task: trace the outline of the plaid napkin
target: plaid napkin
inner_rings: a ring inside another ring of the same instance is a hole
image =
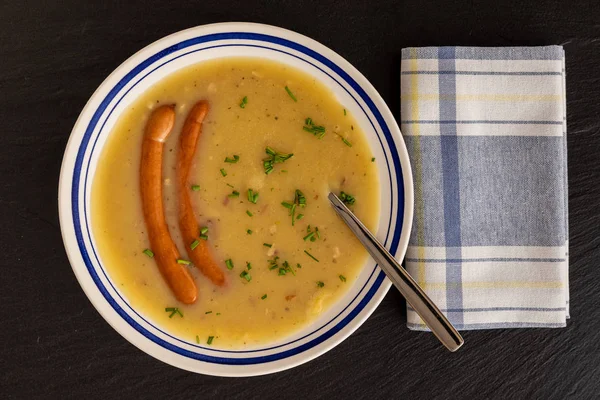
[[[481,48],[457,47],[408,48],[402,50],[401,79],[401,126],[410,156],[414,178],[415,204],[413,228],[406,259],[407,269],[459,330],[478,329],[532,327],[564,327],[568,317],[568,252],[566,122],[564,52],[561,46],[543,47]],[[415,330],[426,330],[425,325],[409,306],[408,327]]]

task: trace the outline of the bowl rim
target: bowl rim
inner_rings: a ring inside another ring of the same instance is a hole
[[[224,376],[244,376],[261,375],[291,368],[313,359],[326,352],[344,340],[360,326],[376,308],[383,298],[391,284],[380,270],[377,278],[380,283],[372,285],[376,290],[361,309],[361,315],[356,315],[347,322],[341,335],[334,335],[313,346],[313,352],[299,351],[299,356],[282,363],[276,361],[261,363],[261,368],[231,371],[223,370],[213,371],[205,365],[197,367],[182,364],[176,357],[170,357],[170,351],[162,352],[152,348],[157,343],[144,343],[148,338],[128,331],[122,327],[122,316],[109,306],[106,299],[100,297],[100,290],[92,285],[80,248],[84,244],[78,243],[73,227],[74,218],[71,214],[72,208],[78,206],[73,200],[72,188],[75,159],[81,145],[81,139],[86,128],[104,95],[121,77],[126,75],[137,64],[149,55],[154,54],[175,43],[180,43],[190,37],[200,37],[223,32],[250,33],[290,39],[318,55],[324,54],[361,89],[373,104],[373,112],[377,111],[382,121],[378,121],[380,126],[388,128],[392,140],[389,144],[391,152],[396,151],[398,156],[400,169],[395,172],[404,189],[397,197],[403,197],[403,211],[394,224],[395,230],[400,229],[395,254],[399,258],[404,257],[408,244],[412,222],[414,199],[411,169],[407,151],[398,126],[391,112],[377,91],[358,70],[339,55],[323,45],[305,36],[289,30],[269,25],[239,22],[227,22],[198,26],[174,33],[156,41],[137,52],[113,71],[94,92],[81,112],[73,128],[66,147],[61,168],[58,194],[59,216],[64,246],[72,268],[81,286],[91,303],[102,316],[121,336],[146,353],[162,361],[180,368],[205,374]],[[252,367],[260,364],[250,364],[246,367]]]

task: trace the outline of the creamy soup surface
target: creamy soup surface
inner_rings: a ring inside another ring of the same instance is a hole
[[[91,202],[93,235],[103,264],[116,286],[134,308],[163,329],[185,340],[224,349],[248,348],[283,339],[313,320],[340,298],[354,282],[368,255],[329,204],[327,197],[329,191],[350,194],[355,200],[350,207],[369,229],[375,230],[379,214],[379,186],[376,161],[363,134],[352,116],[325,86],[306,74],[283,64],[256,58],[229,58],[205,62],[180,70],[157,83],[133,102],[118,120],[101,154],[93,185]],[[220,288],[206,278],[192,265],[188,266],[198,288],[198,299],[192,306],[179,303],[163,279],[155,262],[144,250],[150,247],[141,206],[139,174],[144,127],[152,110],[160,105],[175,104],[176,124],[164,147],[163,174],[163,195],[169,231],[184,259],[188,243],[183,243],[177,221],[177,199],[175,173],[179,133],[189,110],[198,100],[208,100],[210,109],[204,122],[189,180],[193,206],[200,227],[208,227],[207,237],[213,257],[222,267],[227,279],[227,284]],[[268,157],[266,147],[293,156],[282,163],[273,164],[273,171],[266,175],[263,160]],[[293,225],[291,211],[281,203],[294,203],[296,189],[306,198],[306,206],[295,208]],[[258,194],[255,204],[248,199],[248,189]],[[232,269],[227,269],[226,260],[231,260]],[[165,310],[177,308],[180,313]]]

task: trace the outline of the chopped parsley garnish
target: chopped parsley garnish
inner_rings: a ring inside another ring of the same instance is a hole
[[[239,155],[233,155],[233,158],[225,157],[224,162],[229,163],[236,163],[238,162],[240,158]]]
[[[223,177],[227,176],[227,173],[225,169],[221,168],[220,171],[220,172]]]
[[[211,314],[212,312],[213,311],[209,311],[205,312],[205,314]]]
[[[303,268],[302,267],[301,264],[297,263],[297,266],[295,266],[299,269]]]
[[[214,339],[214,336],[209,336],[207,340],[207,344],[210,345],[211,345]]]
[[[284,263],[282,265],[285,270],[291,272],[294,276],[295,274],[295,273],[289,264],[288,261],[284,261]]]
[[[245,279],[246,281],[250,282],[252,278],[250,274],[246,271],[245,270],[240,273],[240,277]]]
[[[208,240],[208,234],[209,228],[207,227],[203,227],[200,229],[200,233],[199,238],[203,240]]]
[[[263,246],[270,248],[272,247],[272,244],[267,243],[263,243]]]
[[[319,260],[313,256],[313,255],[308,252],[309,251],[304,250],[304,254],[305,253],[311,258],[317,262],[319,262]]]
[[[247,234],[251,235],[253,232],[252,230],[248,229],[247,228],[247,232],[246,230]]]
[[[280,163],[284,162],[293,156],[293,153],[288,154],[280,153],[270,147],[266,147],[265,151],[269,157],[263,159],[263,165],[265,172],[267,175],[274,171],[274,164]]]
[[[227,269],[232,270],[234,267],[233,263],[231,259],[227,259],[226,261],[225,259],[225,262]]]
[[[191,187],[192,191],[198,191],[200,190],[200,186],[198,185],[192,185]]]
[[[308,132],[312,134],[320,139],[324,137],[326,131],[324,126],[315,125],[311,118],[306,118],[305,121],[305,125],[303,126],[303,130]]]
[[[251,203],[256,204],[259,196],[259,194],[258,192],[254,192],[253,189],[248,189],[247,195],[248,199]]]
[[[200,336],[196,335],[196,343],[199,344],[200,342],[199,337]]]
[[[190,265],[191,263],[190,261],[183,259],[178,259],[176,260],[178,264],[186,265]]]
[[[324,287],[324,283],[321,281],[317,281],[317,286],[320,288]]]
[[[306,207],[306,198],[302,192],[298,189],[295,189],[294,199],[292,203],[288,202],[282,202],[281,205],[289,209],[289,214],[292,218],[292,226],[294,226],[296,219],[301,219],[296,217],[296,207]],[[302,215],[304,214],[299,214]]]
[[[170,312],[169,318],[172,318],[175,314],[179,314],[180,317],[183,318],[183,315],[179,308],[173,307],[167,307],[169,308],[165,308],[165,312]]]
[[[371,160],[371,162],[374,162],[375,161],[375,157],[372,157]]]
[[[225,184],[233,189],[234,187],[234,186],[228,183]]]
[[[253,213],[248,210],[246,212],[248,216],[252,217],[253,215]]]
[[[233,190],[231,194],[228,195],[228,197],[233,198],[239,197],[240,193],[238,191],[234,190]]]
[[[346,282],[346,277],[342,275],[339,275],[339,279],[343,282]]]
[[[310,240],[312,242],[316,241],[316,239],[320,239],[320,234],[317,226],[314,230],[315,231],[311,230],[310,224],[307,228],[307,235],[304,237],[303,238],[304,241]]]
[[[285,86],[285,89],[288,94],[293,100],[293,101],[297,102],[297,99],[292,92],[288,87],[289,86]]]
[[[154,257],[154,253],[149,249],[145,249],[144,251],[143,249],[143,253],[149,257],[152,258]]]
[[[199,245],[199,241],[198,240],[194,240],[190,245],[190,249],[193,250]]]
[[[347,112],[345,108],[343,110],[344,116],[348,115],[347,114]]]
[[[278,270],[278,274],[279,276],[283,276],[287,274],[289,272],[293,274],[291,275],[295,275],[295,273],[289,264],[289,262],[288,261],[284,261],[281,265]],[[274,267],[269,268],[272,269],[274,269]],[[276,264],[275,267],[278,267]]]
[[[278,261],[279,257],[277,256],[275,256],[272,260],[268,260],[269,264],[269,270],[272,270],[278,268]]]
[[[304,216],[304,214],[298,214],[296,218],[296,220],[299,220],[303,218]]]
[[[338,136],[339,136],[343,143],[347,145],[348,147],[352,147],[352,144],[344,137],[340,134],[336,132],[334,133]]]
[[[246,104],[248,103],[248,99],[247,96],[244,96],[240,103],[240,108],[245,108]]]
[[[252,266],[250,262],[246,262],[246,267],[248,271],[252,269]]]
[[[263,294],[265,295],[261,296],[262,301],[263,300],[267,298],[267,294]]]
[[[348,205],[353,205],[355,202],[355,197],[342,191],[339,196],[343,203],[347,204]]]

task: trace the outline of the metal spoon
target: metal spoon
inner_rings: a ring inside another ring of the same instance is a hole
[[[328,197],[338,215],[342,218],[394,285],[440,341],[452,352],[458,350],[464,343],[463,338],[448,320],[408,273],[387,250],[369,231],[334,193],[329,193]]]

